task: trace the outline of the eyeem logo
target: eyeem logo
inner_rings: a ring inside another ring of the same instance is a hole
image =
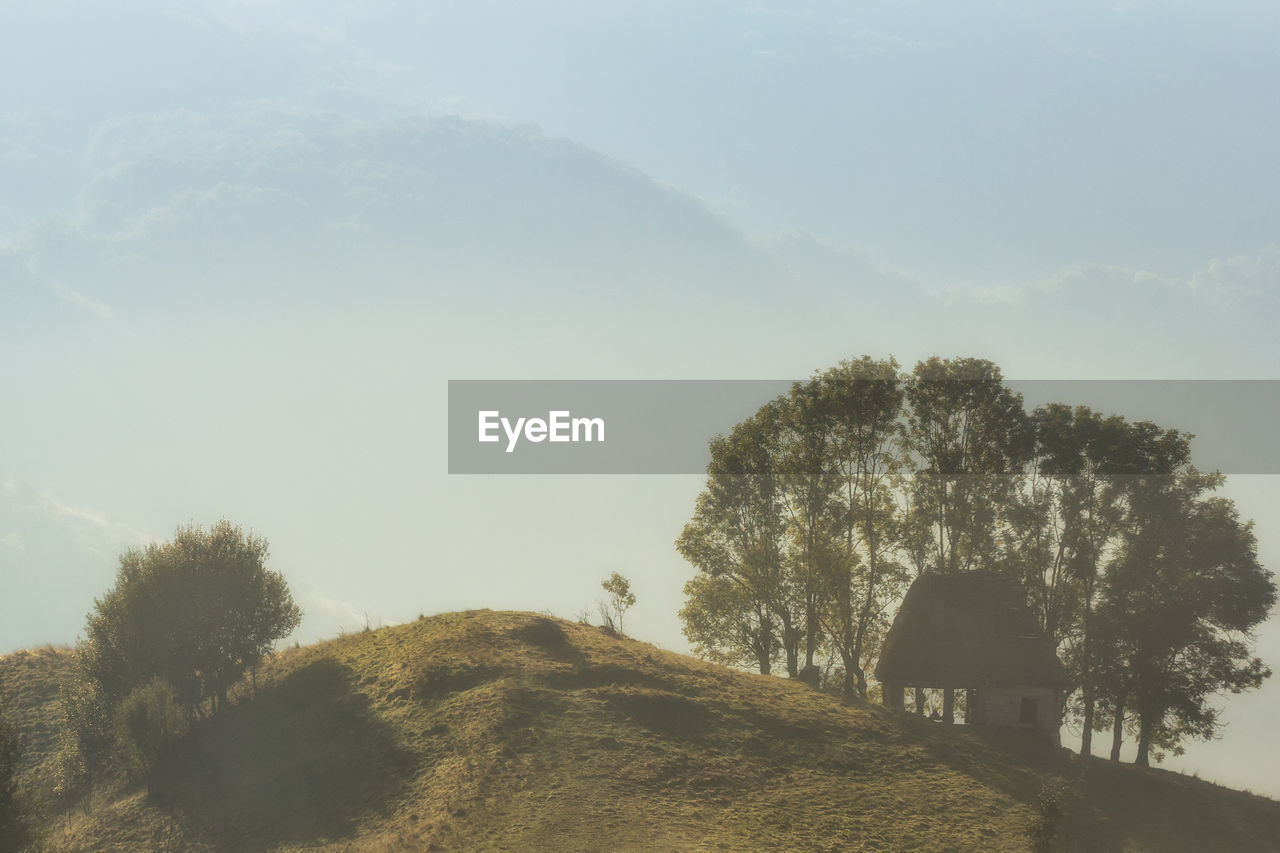
[[[506,434],[507,442],[505,452],[512,453],[521,437],[531,442],[604,442],[604,419],[599,417],[589,418],[572,417],[568,410],[549,411],[547,419],[537,418],[517,418],[514,423],[496,410],[478,411],[478,441],[483,443],[500,441],[499,429]]]

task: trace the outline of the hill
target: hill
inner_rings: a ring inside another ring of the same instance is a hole
[[[45,840],[49,850],[370,851],[397,850],[1025,850],[1042,788],[1064,784],[1065,849],[1112,851],[1273,850],[1280,833],[1280,803],[1172,773],[1077,759],[1011,740],[987,739],[862,702],[849,704],[791,681],[739,672],[583,626],[533,614],[480,611],[443,615],[278,653],[221,718],[199,724],[155,774],[150,793],[123,785],[47,818]],[[67,675],[68,652],[48,649],[0,658],[0,683],[26,749],[22,779],[31,791],[53,784],[57,683]]]

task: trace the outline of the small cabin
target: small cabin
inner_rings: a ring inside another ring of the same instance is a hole
[[[988,572],[968,572],[949,575],[923,574],[912,584],[886,637],[875,673],[883,688],[883,703],[898,710],[904,707],[903,691],[907,688],[946,688],[965,692],[966,723],[977,726],[1004,726],[1044,732],[1055,745],[1060,745],[1060,709],[1066,677],[1052,643],[1042,633],[1019,584]]]

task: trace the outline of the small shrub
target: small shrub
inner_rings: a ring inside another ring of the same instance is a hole
[[[601,585],[609,597],[607,601],[600,604],[600,612],[605,624],[614,629],[620,636],[623,632],[623,622],[625,614],[636,602],[636,596],[632,593],[629,580],[618,572],[614,572]]]
[[[1064,784],[1045,784],[1040,790],[1035,817],[1025,832],[1030,840],[1030,848],[1033,853],[1050,853],[1058,848],[1057,843],[1062,833],[1069,790]]]
[[[172,687],[163,679],[155,679],[133,690],[121,703],[116,712],[115,718],[117,737],[125,757],[138,778],[146,779],[150,777],[157,763],[171,743],[186,731],[186,720]]]

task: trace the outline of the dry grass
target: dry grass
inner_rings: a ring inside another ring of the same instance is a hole
[[[749,675],[536,614],[479,611],[449,614],[282,652],[259,674],[256,697],[245,686],[236,705],[222,718],[197,728],[156,776],[151,797],[126,790],[52,821],[47,840],[50,850],[392,851],[397,850],[871,850],[1024,851],[1038,791],[1046,781],[1070,785],[1068,849],[1112,851],[1273,850],[1280,833],[1280,804],[1175,774],[1073,760],[1017,741],[986,740],[864,703],[848,704],[783,679]],[[48,718],[41,709],[62,657],[41,657],[48,669],[2,661],[28,687],[9,688],[24,708],[20,726]]]

